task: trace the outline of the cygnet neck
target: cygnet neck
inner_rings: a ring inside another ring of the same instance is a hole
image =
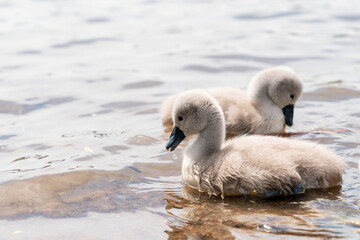
[[[272,100],[268,94],[268,87],[269,87],[267,83],[263,84],[258,84],[256,87],[252,86],[252,87],[248,89],[248,95],[253,105],[265,116],[271,116],[275,114],[282,114],[281,111],[280,107]]]
[[[197,137],[193,142],[187,149],[186,154],[190,156],[192,160],[197,161],[204,159],[206,160],[208,156],[216,152],[220,151],[224,143],[225,139],[225,120],[223,114],[220,109],[216,109],[210,116],[204,129],[199,133]]]

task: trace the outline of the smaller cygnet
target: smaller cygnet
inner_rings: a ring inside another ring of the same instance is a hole
[[[231,135],[246,134],[277,134],[283,132],[286,125],[290,127],[293,125],[294,107],[302,92],[303,87],[300,79],[297,75],[291,68],[284,66],[279,66],[264,70],[258,73],[251,81],[246,92],[240,89],[228,88],[217,88],[207,89],[205,90],[218,101],[224,113],[226,126],[226,133]],[[173,122],[171,116],[174,103],[177,95],[173,95],[165,100],[160,110],[162,120],[164,127],[173,127]]]

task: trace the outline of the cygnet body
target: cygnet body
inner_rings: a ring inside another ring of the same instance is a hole
[[[299,98],[302,92],[302,82],[295,72],[291,68],[283,66],[280,66],[264,70],[258,73],[251,81],[246,92],[240,89],[228,88],[219,88],[207,89],[205,90],[218,101],[224,113],[226,126],[226,132],[231,135],[246,134],[276,134],[280,133],[285,129],[285,125],[292,126],[293,124],[294,105]],[[171,116],[174,103],[177,95],[173,95],[165,100],[160,110],[162,120],[164,127],[173,127],[173,122]]]
[[[186,148],[183,159],[182,172],[183,181],[189,186],[211,194],[226,196],[233,195],[256,195],[262,197],[279,196],[303,193],[306,189],[319,188],[329,188],[341,184],[342,180],[342,174],[346,165],[341,158],[328,149],[320,145],[309,142],[270,136],[240,136],[225,142],[225,120],[221,108],[215,99],[205,91],[197,90],[190,90],[179,94],[175,102],[172,116],[175,124],[166,148],[173,151],[184,138],[193,135],[198,135]]]

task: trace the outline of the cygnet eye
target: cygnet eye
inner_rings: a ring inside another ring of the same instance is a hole
[[[291,93],[290,98],[293,99],[294,97],[293,93],[292,95]]]
[[[182,121],[183,119],[182,115],[181,117],[180,115],[178,118],[179,121]]]

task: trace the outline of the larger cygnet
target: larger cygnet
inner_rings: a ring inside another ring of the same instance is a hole
[[[302,92],[302,82],[294,71],[288,67],[282,66],[262,70],[252,79],[248,88],[247,92],[240,89],[224,88],[210,89],[206,89],[219,103],[224,113],[226,125],[226,130],[227,134],[235,135],[240,134],[276,134],[280,133],[284,130],[285,124],[292,127],[293,123],[294,106]],[[172,127],[173,123],[171,117],[172,109],[177,95],[173,95],[165,100],[160,110],[163,125],[167,127]]]
[[[342,174],[346,165],[341,158],[328,149],[318,144],[310,142],[270,136],[240,136],[225,142],[225,120],[219,104],[211,95],[204,91],[198,90],[190,90],[179,94],[175,102],[172,117],[175,124],[167,144],[166,149],[173,151],[185,137],[197,135],[196,139],[186,147],[182,167],[182,174],[183,180],[187,185],[210,194],[226,196],[231,195],[256,195],[262,197],[279,196],[303,193],[306,189],[319,188],[328,188],[338,185],[342,182]]]

